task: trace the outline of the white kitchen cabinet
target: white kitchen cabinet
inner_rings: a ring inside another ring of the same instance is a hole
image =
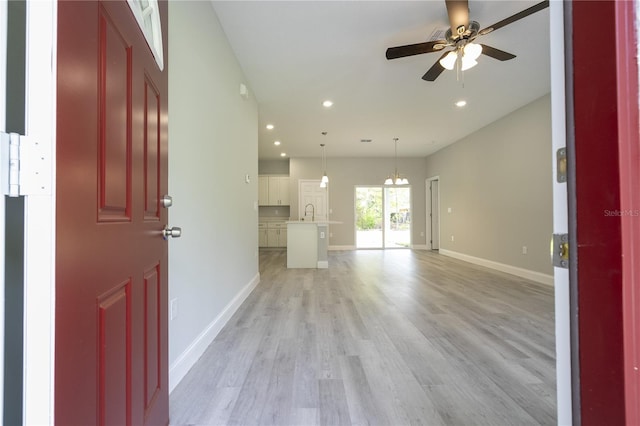
[[[276,222],[272,223],[266,222],[261,222],[259,225],[259,247],[287,247],[287,227],[285,222]]]
[[[267,247],[268,243],[268,233],[267,224],[265,223],[259,223],[258,227],[259,239],[259,247]]]
[[[289,177],[270,177],[269,183],[270,189],[273,181],[275,187],[276,185],[278,189],[276,198],[271,198],[272,195],[271,188],[269,193],[270,197],[270,201],[274,205],[280,205],[287,206],[290,204],[289,189]],[[275,196],[276,194],[274,191],[273,195]]]
[[[269,205],[269,176],[258,176],[258,202],[259,206],[265,206]]]
[[[287,229],[286,224],[282,223],[284,224],[278,224],[277,231],[278,238],[276,243],[276,247],[287,247]]]
[[[275,176],[261,175],[259,178],[259,192],[258,197],[259,205],[264,206],[289,206],[290,202],[289,189],[289,176]]]
[[[277,247],[278,241],[278,230],[269,228],[268,230],[267,228],[267,247]]]
[[[286,247],[287,245],[287,228],[285,227],[280,229],[280,233],[278,236],[278,247]]]

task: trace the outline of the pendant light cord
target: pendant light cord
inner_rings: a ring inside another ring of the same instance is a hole
[[[394,149],[395,155],[395,173],[394,180],[398,178],[397,165],[397,145],[398,137],[394,138],[395,146],[395,151]]]

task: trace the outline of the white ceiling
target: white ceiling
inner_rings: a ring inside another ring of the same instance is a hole
[[[445,70],[435,82],[422,81],[421,77],[439,57],[438,52],[391,60],[385,58],[386,48],[427,41],[434,30],[446,29],[448,25],[445,3],[441,1],[212,1],[216,12],[259,106],[259,159],[277,159],[283,151],[290,157],[317,157],[321,155],[320,143],[326,143],[326,157],[393,157],[393,138],[398,136],[398,157],[425,156],[479,129],[518,108],[550,92],[549,61],[549,10],[545,9],[478,39],[482,43],[518,55],[515,59],[504,62],[482,55],[473,69],[464,72],[464,84],[456,79],[456,72]],[[470,17],[485,28],[534,4],[539,1],[469,1]],[[326,98],[334,101],[334,107],[326,110],[321,104]],[[460,109],[453,104],[460,99],[468,100],[467,107]],[[275,130],[265,130],[266,123],[274,123]],[[279,148],[273,145],[275,139],[283,142]],[[361,143],[360,139],[373,139],[370,144]]]

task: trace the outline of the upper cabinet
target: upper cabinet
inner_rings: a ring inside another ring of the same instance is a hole
[[[269,205],[269,180],[268,176],[258,176],[258,202],[259,206],[265,206]]]
[[[289,191],[289,176],[267,176],[263,175],[259,177],[259,184],[258,182],[259,192],[258,197],[259,205],[264,206],[288,206],[290,202]]]

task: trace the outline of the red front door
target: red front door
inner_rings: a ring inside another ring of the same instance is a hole
[[[160,4],[165,64],[164,72],[159,69],[127,3],[111,1],[61,1],[58,6],[57,110],[56,285],[55,388],[55,423],[61,425],[116,424],[168,424],[167,311],[167,242],[162,239],[162,228],[167,222],[167,212],[159,202],[167,190],[167,3]]]

